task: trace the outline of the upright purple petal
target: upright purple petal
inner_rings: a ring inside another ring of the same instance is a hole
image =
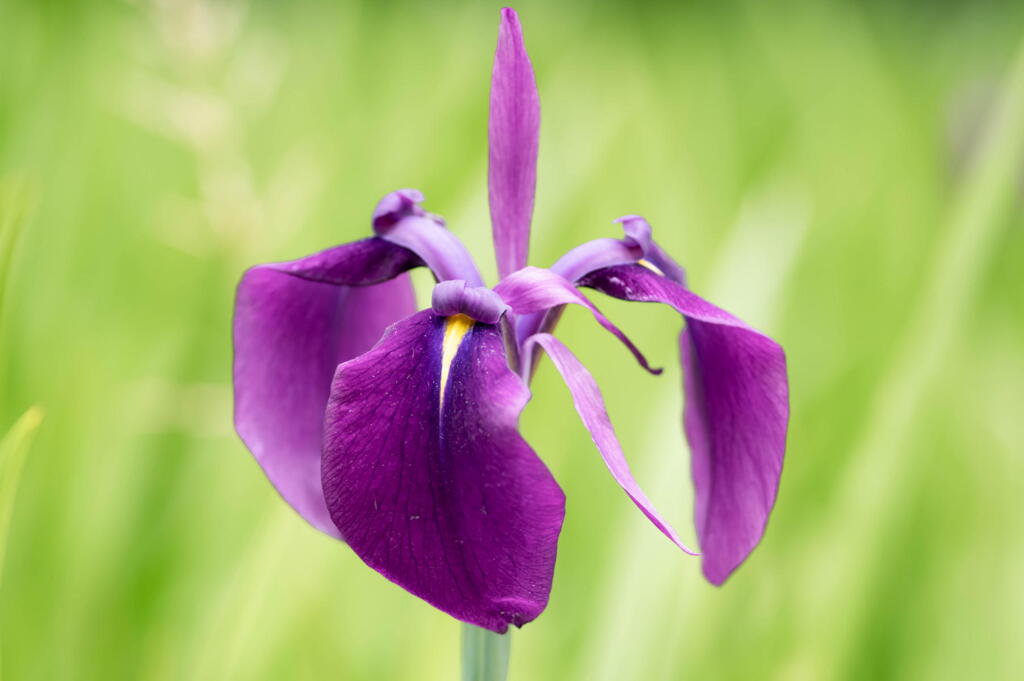
[[[551,585],[558,537],[564,514],[564,496],[548,470],[517,432],[518,417],[530,395],[524,383],[508,368],[501,336],[497,326],[472,322],[452,356],[448,372],[441,372],[447,320],[426,310],[398,323],[373,350],[338,367],[327,411],[323,459],[323,485],[330,513],[346,542],[366,563],[392,581],[458,619],[498,632],[532,621],[546,606]]]
[[[323,417],[335,366],[370,349],[390,324],[416,311],[412,288],[405,271],[420,264],[419,258],[405,249],[376,238],[336,247],[295,261],[255,266],[245,273],[238,287],[234,319],[234,358],[235,422],[237,431],[282,497],[314,527],[334,536],[339,536],[325,506],[320,479],[320,457]]]
[[[525,48],[519,18],[514,10],[506,8],[501,11],[501,22],[493,70],[490,100],[488,185],[494,246],[500,278],[519,269],[527,263],[530,227],[534,203],[540,119],[539,97],[531,64]]]
[[[551,334],[539,333],[529,338],[523,348],[528,353],[534,344],[543,348],[558,369],[571,393],[575,407],[613,477],[642,512],[661,532],[686,553],[699,556],[685,545],[671,526],[661,518],[633,477],[609,418],[599,388],[590,373],[564,345]]]
[[[710,582],[721,584],[746,558],[760,540],[776,497],[783,461],[789,412],[786,362],[782,348],[770,338],[670,280],[636,264],[597,270],[578,282],[624,300],[667,303],[686,318],[687,328],[680,340],[685,373],[686,404],[683,419],[692,454],[692,472],[696,496],[695,520],[702,551],[704,574]]]

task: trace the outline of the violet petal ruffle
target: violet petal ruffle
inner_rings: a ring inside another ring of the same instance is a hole
[[[456,618],[497,632],[532,621],[545,607],[550,593],[558,537],[564,516],[564,496],[549,471],[517,431],[519,415],[530,396],[525,384],[508,368],[501,334],[496,326],[476,322],[464,336],[454,356],[442,402],[440,380],[445,318],[426,310],[396,324],[373,350],[338,367],[327,410],[323,459],[323,486],[332,518],[348,545],[369,565],[390,580]]]

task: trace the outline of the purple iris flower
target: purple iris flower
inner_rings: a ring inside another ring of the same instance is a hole
[[[372,214],[373,236],[289,262],[259,265],[247,270],[238,287],[234,321],[235,424],[238,432],[283,498],[314,527],[347,543],[364,562],[403,588],[459,619],[500,633],[538,617],[549,599],[565,496],[543,462],[518,432],[518,416],[530,398],[528,383],[541,352],[547,354],[567,384],[577,410],[615,480],[650,521],[676,545],[692,554],[635,483],[592,376],[552,333],[565,304],[583,305],[603,328],[616,335],[644,367],[656,374],[633,344],[578,289],[589,288],[623,300],[669,305],[686,320],[679,342],[685,377],[684,428],[691,447],[696,526],[706,578],[720,585],[758,544],[775,500],[784,453],[788,416],[788,390],[784,352],[776,342],[687,289],[683,269],[654,242],[649,224],[637,215],[620,218],[624,237],[597,239],[575,248],[547,269],[526,266],[535,187],[540,102],[516,13],[506,8],[502,15],[492,81],[489,127],[489,201],[500,284],[486,288],[469,253],[439,218],[423,210],[421,193],[406,189],[384,196]],[[427,266],[436,279],[430,308],[417,311],[407,270]]]

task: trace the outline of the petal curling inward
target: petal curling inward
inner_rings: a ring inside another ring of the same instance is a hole
[[[442,344],[447,321],[427,309],[396,324],[374,349],[338,367],[326,416],[323,461],[323,483],[330,514],[346,542],[367,564],[392,581],[458,619],[498,632],[532,621],[546,606],[551,585],[558,536],[564,515],[564,496],[548,470],[517,431],[518,417],[530,394],[524,383],[508,368],[499,327],[482,323],[468,324],[450,367],[443,406],[439,409]]]
[[[701,555],[686,546],[667,522],[663,520],[634,479],[617,438],[603,401],[600,390],[592,376],[573,354],[556,338],[550,334],[542,333],[530,337],[524,346],[525,352],[530,352],[535,344],[544,349],[562,376],[572,396],[575,407],[613,477],[635,504],[654,525],[679,548],[691,555]]]
[[[783,461],[789,413],[785,352],[775,341],[672,281],[637,265],[608,268],[591,273],[579,283],[620,299],[668,304],[686,318],[686,329],[679,339],[685,378],[684,424],[692,455],[691,467],[696,499],[695,520],[702,552],[704,574],[714,585],[723,583],[760,541],[777,494]]]
[[[508,307],[496,292],[485,287],[472,287],[462,280],[450,280],[437,283],[432,291],[432,310],[442,316],[463,314],[475,320],[490,324],[496,324],[508,308]]]
[[[504,279],[493,289],[513,311],[524,316],[518,320],[516,334],[521,343],[536,331],[535,327],[549,309],[568,304],[580,305],[590,310],[598,323],[622,342],[645,370],[655,375],[661,374],[662,369],[650,367],[645,357],[626,335],[609,320],[570,282],[552,271],[534,267],[525,267]],[[524,362],[528,362],[529,354],[524,354]],[[524,368],[524,376],[528,368]]]
[[[635,215],[626,215],[615,220],[622,225],[627,240],[633,241],[643,251],[643,260],[639,262],[652,267],[660,274],[675,282],[685,286],[685,270],[652,239],[652,230],[649,224],[643,217]]]
[[[550,269],[573,283],[593,270],[611,266],[635,263],[644,257],[644,252],[635,242],[611,238],[600,238],[581,244],[565,254],[554,263]]]
[[[514,10],[506,8],[501,11],[501,22],[493,69],[490,99],[488,185],[494,247],[500,279],[527,264],[531,220],[534,204],[540,120],[540,105],[533,70],[524,45],[520,22]]]
[[[282,497],[314,527],[333,536],[339,536],[324,502],[320,476],[320,458],[323,418],[336,365],[364,352],[375,344],[389,325],[415,311],[413,291],[406,270],[422,264],[412,252],[375,237],[329,249],[292,262],[258,265],[244,273],[237,290],[233,326],[234,348],[234,417],[236,430]]]
[[[462,279],[474,286],[482,286],[482,279],[471,256],[459,239],[444,226],[444,221],[424,210],[419,204],[424,198],[419,190],[405,189],[388,194],[379,201],[374,211],[372,220],[374,231],[379,237],[416,253],[432,271],[438,281]]]
[[[624,234],[623,239],[603,238],[592,240],[574,248],[557,260],[550,269],[574,283],[591,272],[608,267],[638,263],[646,266],[676,282],[685,284],[685,271],[653,240],[651,227],[644,218],[634,215],[619,217],[615,222],[621,224]]]

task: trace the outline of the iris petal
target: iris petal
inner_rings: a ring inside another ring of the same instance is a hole
[[[234,320],[234,357],[235,423],[237,431],[282,497],[314,527],[334,536],[339,536],[325,506],[320,479],[320,454],[323,418],[335,366],[371,348],[390,324],[416,311],[412,289],[405,271],[421,263],[410,251],[379,239],[373,238],[336,247],[295,261],[255,266],[244,274],[237,291]]]
[[[656,375],[663,371],[658,368],[651,368],[645,357],[626,335],[609,320],[583,295],[568,280],[549,270],[533,267],[526,267],[505,278],[494,289],[514,312],[521,315],[516,332],[521,341],[535,333],[544,314],[549,310],[568,304],[577,304],[589,309],[600,325],[611,333],[627,347],[644,369]]]
[[[524,45],[520,22],[514,10],[505,7],[502,11],[498,43],[494,61],[490,100],[488,185],[494,245],[500,278],[526,265],[536,180],[536,166],[539,140],[540,106],[534,74]]]
[[[562,376],[572,396],[575,407],[613,477],[642,512],[661,532],[686,553],[699,555],[685,545],[671,526],[662,519],[634,479],[616,436],[598,387],[590,373],[564,345],[551,334],[539,333],[529,338],[523,348],[529,353],[533,345],[538,345],[545,350]]]
[[[420,257],[438,281],[455,280],[464,280],[473,286],[482,286],[482,280],[471,256],[459,239],[445,227],[442,219],[425,211],[420,205],[424,198],[421,192],[411,189],[394,191],[382,198],[373,212],[373,224],[375,233],[381,238],[411,251]]]
[[[708,580],[719,585],[743,562],[760,540],[776,498],[783,461],[789,413],[786,365],[783,349],[770,338],[676,283],[636,264],[596,270],[578,282],[622,300],[667,303],[686,318],[687,327],[679,340],[685,372],[686,403],[683,420],[692,455],[692,473],[696,497],[695,521],[703,556],[703,571]]]
[[[371,351],[338,367],[327,410],[323,458],[323,486],[331,515],[346,542],[362,560],[395,583],[456,618],[497,632],[532,621],[546,606],[552,580],[557,540],[564,514],[564,496],[547,469],[517,431],[518,417],[530,394],[525,385],[508,367],[499,327],[478,322],[465,329],[451,362],[441,405],[441,366],[446,320],[428,309],[400,322]]]

